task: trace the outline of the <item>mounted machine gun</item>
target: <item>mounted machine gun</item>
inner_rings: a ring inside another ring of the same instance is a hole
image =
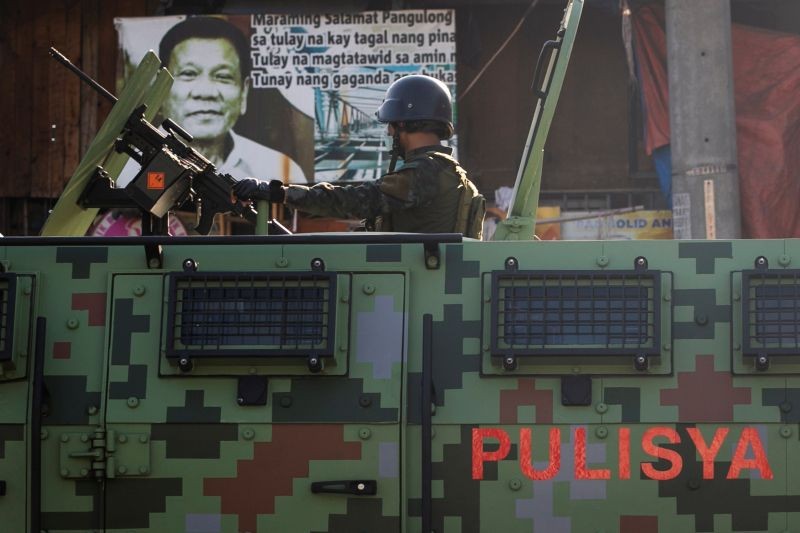
[[[50,48],[51,55],[115,105],[107,123],[117,124],[121,116],[128,115],[123,124],[115,133],[113,127],[102,130],[88,151],[106,146],[114,133],[114,137],[103,162],[92,169],[85,165],[79,167],[44,227],[42,235],[83,235],[86,217],[80,217],[81,223],[68,223],[81,210],[88,212],[101,208],[136,208],[142,212],[143,234],[166,234],[168,212],[193,203],[198,215],[194,230],[204,235],[210,232],[215,214],[230,213],[256,224],[257,212],[252,206],[233,200],[230,191],[236,181],[228,174],[219,173],[211,161],[189,145],[194,138],[168,117],[158,129],[151,123],[153,111],[158,108],[172,83],[172,78],[166,70],[153,68],[158,58],[150,51],[129,82],[136,91],[151,72],[156,75],[149,101],[131,105],[137,98],[128,98],[121,105],[117,98],[73,64],[54,48]],[[129,156],[141,167],[134,179],[123,188],[115,188],[115,179],[126,159],[123,155]],[[278,222],[269,221],[269,233],[289,233]]]

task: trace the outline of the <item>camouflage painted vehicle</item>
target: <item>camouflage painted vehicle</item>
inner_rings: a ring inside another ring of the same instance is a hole
[[[344,234],[278,236],[102,239],[79,237],[5,238],[0,244],[0,531],[227,532],[575,532],[800,531],[800,269],[800,241],[529,242],[541,168],[525,159],[511,215],[495,243],[464,240],[458,235]],[[144,99],[156,104],[168,85],[161,73],[153,87],[129,84],[53,215],[65,235],[78,234],[93,214],[74,203],[92,168],[105,157],[126,116]],[[550,96],[538,104],[530,143],[531,161],[538,160],[564,73],[564,61],[553,61],[541,74]],[[571,1],[552,54],[568,58],[582,3]]]

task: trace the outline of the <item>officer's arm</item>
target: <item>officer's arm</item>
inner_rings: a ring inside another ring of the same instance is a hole
[[[311,187],[299,185],[287,185],[285,203],[290,207],[314,215],[341,218],[372,218],[380,215],[384,208],[385,200],[376,182],[367,182],[356,185],[340,186],[322,182]]]

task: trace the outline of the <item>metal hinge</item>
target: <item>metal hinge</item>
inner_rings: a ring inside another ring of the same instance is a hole
[[[72,479],[87,478],[106,479],[122,476],[142,476],[150,474],[150,435],[140,433],[124,434],[114,430],[98,427],[94,431],[79,433],[62,433],[60,439],[60,473],[62,477]]]

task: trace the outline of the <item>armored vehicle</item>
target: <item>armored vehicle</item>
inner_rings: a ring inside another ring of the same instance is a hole
[[[0,250],[0,528],[3,533],[80,531],[213,533],[220,532],[577,532],[800,531],[800,241],[532,242],[543,148],[584,1],[570,0],[560,30],[540,56],[536,85],[539,97],[510,212],[491,243],[449,234],[332,234],[235,237],[167,237],[158,235],[159,222],[175,203],[195,194],[209,211],[233,210],[222,198],[226,182],[185,149],[177,124],[167,134],[147,128],[172,80],[153,55],[146,58],[125,89],[54,210],[41,238],[3,238]],[[80,237],[101,204],[136,205],[150,215],[151,236],[112,239]],[[108,185],[127,158],[126,145],[162,187],[118,190]]]

